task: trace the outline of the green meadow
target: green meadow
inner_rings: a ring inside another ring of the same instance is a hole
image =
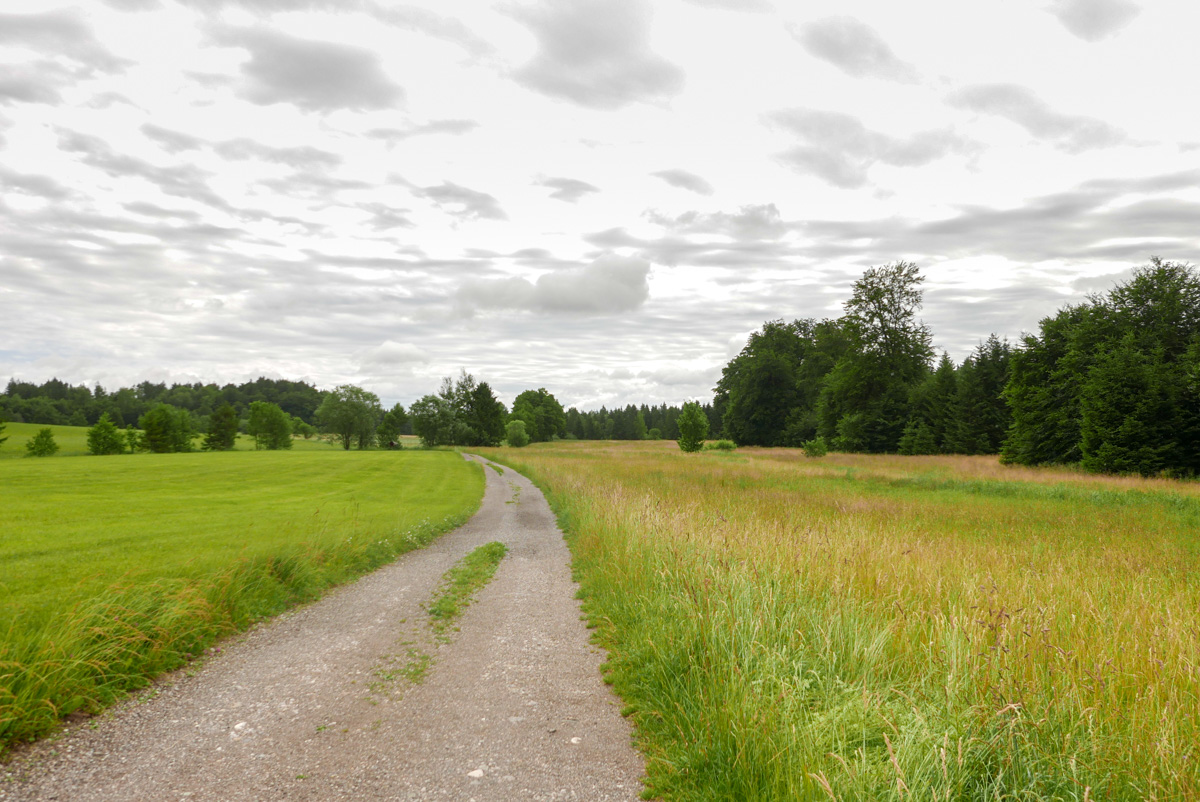
[[[26,457],[25,444],[44,428],[50,428],[59,449],[54,457],[89,455],[87,440],[88,427],[76,426],[18,423],[8,422],[0,437],[7,436],[8,441],[0,445],[0,460]],[[292,451],[319,451],[342,450],[340,445],[316,437],[308,439],[294,436]],[[234,450],[240,451],[255,450],[253,438],[241,433],[236,440]],[[404,447],[417,447],[417,438],[404,435],[401,440]],[[202,437],[198,436],[193,439],[198,451]]]
[[[1075,471],[1001,466],[994,457],[906,457],[835,454],[816,460],[788,448],[682,454],[674,444],[559,443],[486,452],[540,483],[567,533],[586,609],[598,641],[609,649],[606,678],[623,698],[648,762],[647,797],[680,800],[1123,800],[1200,798],[1200,483],[1094,476]]]
[[[296,450],[0,460],[0,678],[0,745],[47,732],[63,716],[78,710],[93,712],[160,672],[183,664],[219,638],[382,564],[468,519],[482,499],[483,479],[481,469],[451,452],[386,451],[350,452],[327,446]]]

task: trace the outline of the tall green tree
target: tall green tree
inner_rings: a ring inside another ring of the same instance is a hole
[[[238,431],[239,422],[237,414],[232,405],[225,403],[220,406],[209,416],[208,431],[202,442],[203,450],[219,451],[232,450],[235,444]]]
[[[1008,382],[1012,349],[1008,342],[992,334],[971,353],[958,370],[955,395],[951,404],[951,423],[947,428],[943,442],[946,451],[955,453],[974,454],[998,454],[1011,424],[1011,413],[1002,393]]]
[[[900,261],[869,269],[854,283],[851,297],[845,304],[845,313],[839,322],[847,337],[849,347],[823,381],[818,411],[820,436],[833,440],[838,449],[877,452],[894,451],[910,417],[909,398],[912,388],[926,377],[933,356],[931,332],[917,316],[922,305],[921,276],[916,264]]]
[[[722,434],[740,445],[797,445],[813,436],[817,428],[816,408],[821,382],[847,347],[845,334],[835,321],[806,319],[787,323],[782,320],[769,321],[750,336],[744,348],[724,369],[715,390],[714,406]]]
[[[451,402],[439,395],[430,394],[423,397],[411,405],[409,411],[414,432],[418,436],[425,447],[456,444],[464,435],[465,426]]]
[[[409,417],[403,406],[398,403],[385,413],[377,429],[377,438],[379,443],[390,445],[399,443],[402,430],[408,421]]]
[[[7,425],[6,419],[0,414],[0,435],[3,435]],[[1,447],[6,440],[7,442],[8,436],[0,436],[0,445]]]
[[[109,455],[125,453],[125,440],[121,432],[111,420],[106,412],[99,419],[96,424],[89,429],[87,435],[87,444],[90,453],[94,455]]]
[[[1012,410],[1012,421],[1002,454],[1003,460],[1028,464],[1080,462],[1091,470],[1114,472],[1200,474],[1200,416],[1191,387],[1195,355],[1200,353],[1200,275],[1193,266],[1152,257],[1150,263],[1134,270],[1130,279],[1116,284],[1108,294],[1091,296],[1086,303],[1064,308],[1057,315],[1043,320],[1038,334],[1027,336],[1012,357],[1011,377],[1004,391]]]
[[[504,439],[507,410],[502,402],[498,400],[487,382],[481,382],[465,397],[465,407],[462,411],[464,421],[468,427],[470,441],[464,444],[471,446],[496,446]]]
[[[378,396],[355,385],[341,385],[326,394],[315,414],[319,426],[325,431],[335,434],[341,441],[345,450],[356,444],[359,449],[369,448],[373,442],[378,424],[383,414]]]
[[[943,352],[937,366],[932,373],[914,387],[909,397],[910,423],[924,424],[928,429],[938,449],[931,453],[939,453],[946,450],[947,435],[953,428],[952,405],[957,394],[957,369],[947,353]]]
[[[276,404],[264,401],[255,401],[250,404],[247,431],[254,438],[256,450],[282,450],[291,449],[293,445],[292,436],[291,417]]]
[[[142,440],[146,449],[155,453],[187,452],[192,451],[192,442],[193,430],[191,417],[187,410],[177,408],[164,403],[157,403],[139,419],[139,425],[142,430]]]
[[[708,433],[708,419],[699,403],[693,401],[684,404],[678,420],[679,433],[678,444],[681,450],[685,452],[696,452],[701,450]]]
[[[1175,414],[1170,398],[1168,372],[1165,368],[1161,348],[1148,354],[1138,348],[1135,337],[1131,331],[1114,349],[1100,356],[1090,371],[1082,388],[1081,405],[1081,464],[1088,470],[1112,473],[1136,473],[1147,476],[1156,474],[1177,461],[1178,444],[1172,432]]]

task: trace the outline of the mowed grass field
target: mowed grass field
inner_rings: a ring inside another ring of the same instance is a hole
[[[77,710],[93,711],[146,682],[146,677],[178,666],[219,638],[384,563],[466,520],[478,507],[483,491],[482,471],[453,452],[344,452],[340,448],[289,452],[239,452],[0,460],[0,671],[0,745],[46,732],[60,717]]]
[[[833,454],[815,461],[789,449],[683,454],[672,444],[558,444],[488,453],[532,477],[543,487],[568,534],[587,612],[610,656],[606,675],[624,699],[648,761],[648,794],[670,799],[1005,800],[1197,799],[1200,784],[1200,484],[1004,467],[991,457],[895,457]]]

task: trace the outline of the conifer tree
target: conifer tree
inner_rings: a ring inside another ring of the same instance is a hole
[[[233,449],[236,441],[239,423],[237,414],[233,407],[226,402],[209,416],[208,431],[202,442],[202,449],[212,451],[223,451]]]
[[[126,444],[121,432],[111,420],[107,413],[103,413],[95,425],[88,430],[87,441],[89,452],[94,455],[110,455],[124,453]]]

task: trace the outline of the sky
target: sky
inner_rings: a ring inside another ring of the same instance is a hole
[[[509,403],[520,391],[544,386],[568,407],[709,400],[722,368],[765,320],[837,317],[864,269],[906,259],[925,275],[923,317],[940,349],[959,362],[992,333],[1014,340],[1064,305],[1106,290],[1151,256],[1194,263],[1200,242],[1200,81],[1194,53],[1200,5],[1188,0],[917,0],[911,2],[731,0],[0,0],[0,378],[125,386],[141,381],[237,383],[261,376],[366,387],[390,406],[436,391],[441,377],[467,370]]]

